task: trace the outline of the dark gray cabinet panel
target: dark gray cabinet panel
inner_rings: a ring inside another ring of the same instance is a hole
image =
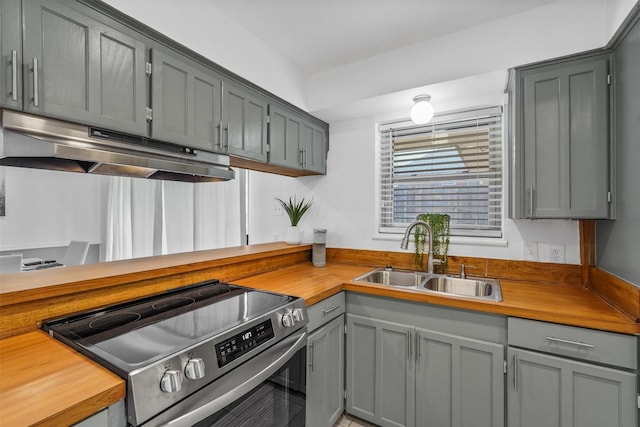
[[[147,135],[146,108],[145,47],[143,43],[105,24],[107,18],[101,16],[99,21],[93,10],[74,3],[72,8],[63,2],[35,0],[23,2],[24,38],[23,53],[25,93],[23,105],[24,111],[105,127],[143,136]]]
[[[187,59],[174,53],[153,49],[151,53],[152,61],[152,100],[153,110],[152,133],[153,138],[186,145],[197,148],[213,151],[219,151],[220,124],[222,119],[221,104],[222,95],[221,91],[222,81],[220,77],[212,71],[204,72],[189,63]]]
[[[309,335],[307,356],[308,360],[307,371],[307,406],[306,427],[324,427],[334,425],[344,411],[344,317],[342,315],[313,332]]]
[[[303,123],[302,119],[286,110],[270,105],[269,109],[269,154],[268,159],[269,163],[277,165],[295,168],[300,168],[300,141]]]
[[[416,397],[416,426],[483,427],[504,427],[504,345],[417,328]]]
[[[224,80],[223,87],[223,122],[221,151],[239,157],[267,162],[267,133],[268,105],[267,101],[232,83]]]
[[[569,427],[573,426],[590,427],[614,426],[621,427],[637,425],[636,389],[636,374],[632,373],[509,347],[508,356],[512,363],[510,374],[508,397],[509,427]]]
[[[362,316],[347,314],[347,357],[346,361],[347,381],[347,412],[381,426],[412,426],[414,410],[414,381],[413,374],[415,365],[411,356],[412,327],[398,323],[367,318]]]
[[[520,109],[520,114],[516,113],[516,162],[515,173],[522,173],[521,177],[513,180],[521,185],[514,193],[516,200],[513,216],[529,218],[606,218],[610,216],[609,151],[609,87],[608,83],[609,55],[599,55],[546,65],[516,70],[516,109]]]
[[[22,52],[21,31],[20,2],[15,0],[0,0],[0,91],[1,95],[0,100],[0,106],[16,109],[22,109]]]
[[[308,122],[304,122],[302,127],[300,143],[301,168],[306,170],[323,174],[326,173],[327,139],[326,130]]]

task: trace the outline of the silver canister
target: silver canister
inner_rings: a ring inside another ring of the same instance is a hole
[[[316,267],[324,267],[326,264],[326,229],[314,229],[313,232],[312,260],[313,266]]]

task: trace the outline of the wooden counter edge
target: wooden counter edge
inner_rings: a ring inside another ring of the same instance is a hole
[[[0,373],[0,393],[3,403],[2,410],[2,423],[9,425],[27,425],[50,426],[70,425],[78,422],[117,402],[125,397],[126,389],[124,380],[115,374],[41,331],[35,331],[0,340]],[[68,381],[63,381],[55,376],[65,376]],[[87,390],[96,391],[89,394]]]

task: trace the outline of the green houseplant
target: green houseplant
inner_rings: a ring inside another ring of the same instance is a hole
[[[290,227],[288,227],[285,242],[291,244],[301,244],[301,233],[298,227],[299,222],[303,216],[310,208],[312,204],[312,201],[306,201],[303,197],[299,202],[295,196],[294,196],[293,200],[290,196],[287,202],[277,197],[276,200],[282,207],[287,214],[290,220]]]
[[[435,260],[439,260],[439,263],[434,263],[434,273],[444,274],[447,270],[447,257],[449,244],[450,218],[449,214],[437,213],[425,213],[417,216],[416,219],[423,221],[430,225],[433,232],[433,242],[432,255]],[[424,255],[428,245],[428,233],[425,227],[417,226],[414,233],[415,252],[414,261],[416,269],[424,269],[424,264],[426,261]]]

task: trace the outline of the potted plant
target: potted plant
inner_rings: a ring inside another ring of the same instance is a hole
[[[447,273],[447,258],[449,243],[449,233],[450,217],[448,214],[436,213],[426,213],[418,215],[416,219],[426,222],[431,227],[433,234],[433,242],[432,255],[435,260],[439,260],[439,263],[434,263],[434,272],[441,274]],[[425,227],[417,226],[414,233],[415,253],[414,262],[417,269],[424,269],[424,255],[428,241],[428,234]]]
[[[276,200],[283,208],[289,217],[291,225],[288,227],[285,242],[289,244],[301,244],[301,233],[298,224],[304,214],[308,211],[312,204],[312,201],[306,201],[303,197],[299,202],[295,196],[294,196],[293,200],[290,196],[287,202],[277,197]]]

